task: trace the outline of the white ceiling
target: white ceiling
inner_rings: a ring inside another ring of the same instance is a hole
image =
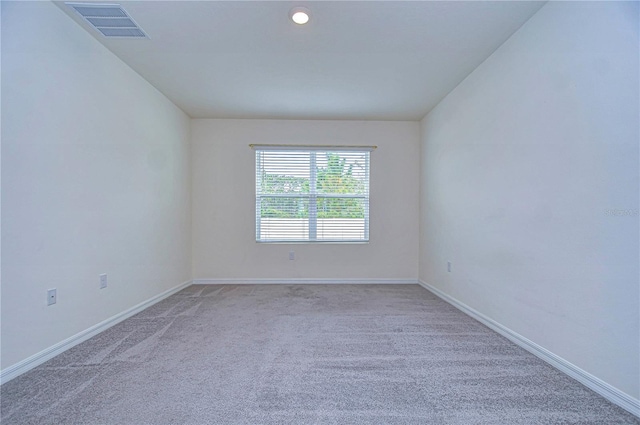
[[[66,13],[193,118],[262,118],[419,120],[538,10],[544,2],[504,1],[298,1],[118,1],[148,35],[150,39],[107,39],[92,29],[64,3],[56,2]],[[311,11],[311,21],[300,27],[289,20],[288,13],[293,6],[307,6]]]

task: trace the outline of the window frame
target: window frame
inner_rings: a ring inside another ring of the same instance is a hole
[[[370,237],[369,231],[370,219],[370,186],[371,152],[377,148],[376,146],[294,145],[269,145],[253,144],[249,146],[255,151],[255,239],[257,243],[318,244],[316,243],[348,244],[369,243]],[[309,153],[309,193],[281,194],[260,193],[261,180],[260,152],[274,152],[276,151],[297,151]],[[365,169],[366,194],[356,194],[318,193],[317,186],[317,154],[341,153],[339,152],[352,152],[366,154]],[[261,222],[264,217],[261,215],[263,198],[292,198],[308,200],[308,230],[306,239],[275,239],[261,238]],[[317,239],[318,221],[318,198],[341,199],[356,199],[363,200],[364,214],[364,233],[363,238],[351,239]]]

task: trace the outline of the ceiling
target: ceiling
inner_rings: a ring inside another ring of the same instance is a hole
[[[256,1],[118,1],[148,35],[149,39],[107,39],[87,25],[73,10],[62,2],[55,3],[80,25],[193,118],[247,118],[419,120],[481,63],[540,8],[545,2],[509,1]],[[303,27],[289,21],[289,10],[295,6],[304,6],[311,10],[311,21]]]

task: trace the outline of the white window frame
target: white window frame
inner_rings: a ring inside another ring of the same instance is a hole
[[[377,146],[343,146],[321,145],[267,145],[253,144],[249,146],[256,152],[256,167],[255,171],[256,191],[256,204],[255,209],[256,231],[255,235],[257,243],[369,243],[370,182],[370,154]],[[287,194],[266,194],[259,193],[261,174],[260,153],[265,151],[269,152],[278,151],[294,151],[309,152],[309,177],[309,193],[291,195]],[[318,154],[332,153],[334,152],[356,152],[367,153],[365,167],[366,194],[318,194],[316,189],[317,183],[317,175],[316,158]],[[308,235],[307,239],[261,239],[261,198],[273,198],[275,197],[288,197],[309,199]],[[317,197],[328,198],[364,199],[364,237],[356,239],[317,239],[317,231],[318,216],[317,209]]]

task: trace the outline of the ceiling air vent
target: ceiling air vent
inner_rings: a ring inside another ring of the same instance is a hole
[[[120,5],[116,4],[80,3],[66,2],[65,4],[74,9],[87,22],[104,36],[111,38],[149,38]]]

